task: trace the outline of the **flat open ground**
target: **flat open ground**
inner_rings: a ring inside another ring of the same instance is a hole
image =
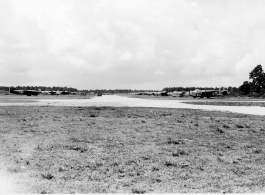
[[[204,101],[208,101],[206,100],[222,102],[225,101],[245,101],[243,102],[250,101],[265,101],[265,99],[264,98],[260,98],[242,97],[234,97],[230,96],[218,97],[214,97],[210,99],[199,98],[195,98],[195,99],[191,96],[177,97],[179,96],[163,96],[145,95],[123,95],[132,98],[150,99],[165,100],[187,100]]]
[[[205,105],[224,106],[254,106],[265,107],[265,99],[263,98],[243,98],[229,97],[219,98],[207,99],[203,99],[197,98],[195,99],[191,97],[181,97],[165,96],[161,96],[155,97],[157,96],[137,95],[131,95],[127,97],[134,98],[146,99],[155,100],[173,100],[182,101],[188,104],[197,105]]]
[[[18,100],[24,102],[31,100],[31,106],[0,106],[0,143],[2,149],[0,153],[1,164],[0,175],[0,192],[31,193],[173,193],[197,193],[210,193],[265,192],[264,164],[265,160],[264,142],[265,136],[265,116],[243,114],[227,112],[172,108],[119,107],[102,106],[63,106],[33,105],[37,101],[32,98]]]
[[[240,102],[242,101],[214,101],[209,100],[205,101],[195,101],[187,102],[185,103],[196,105],[207,105],[224,106],[254,106],[265,107],[265,102],[257,101],[254,102],[250,101]]]

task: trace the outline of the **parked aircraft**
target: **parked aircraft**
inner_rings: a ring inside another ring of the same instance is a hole
[[[41,94],[50,95],[50,91],[41,91]]]
[[[68,91],[62,91],[61,94],[64,95],[70,95],[70,92]]]
[[[164,91],[160,92],[159,91],[159,95],[164,96],[168,96],[168,92]]]
[[[50,93],[49,91],[50,95],[58,95],[62,92],[58,91],[50,91]]]
[[[223,96],[228,94],[227,91],[211,90],[203,90],[195,89],[194,91],[190,91],[190,96],[194,97],[192,98],[198,98],[196,97],[203,98],[219,97],[223,97]]]
[[[32,90],[24,90],[23,93],[24,94],[28,96],[32,96],[30,95],[36,96],[41,93],[40,91]]]
[[[224,97],[224,95],[228,95],[228,91],[227,90],[223,90],[218,92],[223,95]]]
[[[23,90],[10,90],[10,93],[17,94],[23,94]]]
[[[168,92],[164,91],[156,92],[158,91],[151,92],[147,91],[149,92],[139,92],[134,95],[147,95],[162,96],[168,96],[169,95]]]
[[[32,90],[10,90],[10,93],[17,94],[25,95],[30,96],[36,96],[41,93],[40,91]]]
[[[173,91],[175,92],[170,92],[172,93],[168,94],[174,97],[182,97],[187,96],[185,91]]]

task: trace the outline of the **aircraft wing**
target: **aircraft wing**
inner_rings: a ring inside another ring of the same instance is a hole
[[[25,90],[24,89],[23,94],[29,96],[33,95],[36,96],[41,93],[40,91],[32,90]]]

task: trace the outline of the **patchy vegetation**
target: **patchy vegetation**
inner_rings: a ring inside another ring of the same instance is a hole
[[[265,121],[264,117],[230,113],[202,111],[198,110],[149,108],[78,107],[52,107],[48,106],[32,107],[0,107],[0,145],[2,149],[0,156],[6,163],[5,168],[10,174],[27,176],[27,180],[19,181],[28,187],[19,192],[34,193],[171,193],[209,193],[264,192],[264,155]]]
[[[202,105],[208,105],[225,106],[256,106],[265,107],[265,102],[239,102],[233,101],[233,102],[217,101],[197,101],[193,102],[182,102],[187,104]]]

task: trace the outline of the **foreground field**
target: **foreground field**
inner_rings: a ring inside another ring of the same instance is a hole
[[[89,99],[93,97],[95,97],[95,95],[88,95],[84,96],[80,95],[41,95],[35,96],[17,95],[13,94],[5,95],[1,95],[0,93],[0,103],[20,103],[35,102],[39,100],[40,99],[76,99]]]
[[[16,107],[10,107],[0,107],[0,138],[1,150],[0,157],[2,162],[0,171],[14,182],[7,183],[19,193],[119,193],[180,193],[187,192],[191,193],[200,192],[222,193],[249,192],[265,192],[264,144],[265,132],[264,126],[265,122],[264,117],[230,113],[180,109],[146,108],[79,107],[52,107],[48,106]]]

